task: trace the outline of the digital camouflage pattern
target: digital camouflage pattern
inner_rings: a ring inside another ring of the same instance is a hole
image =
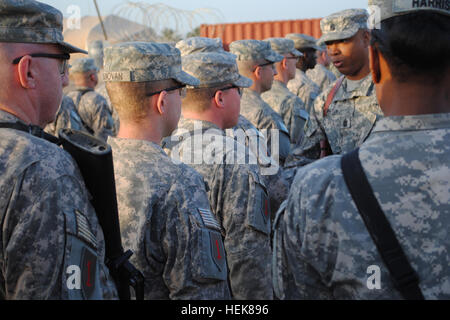
[[[115,286],[104,263],[104,244],[103,233],[89,199],[81,174],[69,154],[53,144],[24,132],[12,129],[0,129],[0,212],[2,248],[0,252],[0,299],[40,300],[45,299],[118,299]],[[82,274],[87,271],[88,278],[82,275],[80,288],[69,289],[68,284],[74,284],[72,266],[80,267]],[[20,122],[20,119],[0,110],[0,122]],[[80,229],[79,222],[84,220],[84,228]]]
[[[321,64],[317,63],[313,69],[308,69],[306,72],[306,76],[319,87],[319,91],[317,94],[318,97],[319,93],[325,90],[333,83],[337,80],[336,76],[328,69],[324,66]]]
[[[70,68],[69,69],[70,73],[85,73],[90,71],[94,71],[97,72],[100,70],[96,65],[94,59],[90,58],[80,58],[71,62]]]
[[[261,96],[264,101],[275,111],[280,114],[289,132],[290,136],[291,148],[301,142],[304,134],[304,129],[310,115],[305,110],[305,106],[302,100],[290,91],[286,85],[280,81],[276,80],[273,83],[271,90],[264,92]]]
[[[285,36],[285,38],[289,39],[294,41],[295,48],[300,51],[303,49],[311,48],[316,50],[320,50],[320,48],[316,43],[316,39],[313,37],[309,35],[297,33],[290,33]]]
[[[112,118],[114,122],[114,132],[118,134],[120,127],[120,119],[118,114],[116,110],[112,104],[108,93],[106,87],[105,82],[103,82],[96,86],[95,91],[106,99],[109,110],[112,116]]]
[[[224,50],[222,40],[219,38],[194,37],[193,37],[180,41],[176,43],[176,48],[180,50],[181,56],[184,56],[190,54],[201,52],[222,52],[226,50]]]
[[[245,135],[245,146],[257,157],[257,163],[260,168],[260,173],[265,182],[268,192],[270,201],[271,211],[274,214],[278,209],[281,204],[287,197],[289,189],[289,185],[283,175],[283,171],[276,160],[271,157],[266,138],[253,124],[242,115],[239,116],[238,124],[230,130],[226,129],[226,134],[231,137],[235,138],[238,142],[242,142],[242,135]]]
[[[402,15],[419,11],[431,11],[446,15],[450,15],[450,4],[446,1],[425,1],[403,0],[368,0],[369,10],[377,9],[377,13],[372,11],[373,14],[377,14],[378,15],[373,17],[378,17],[381,21],[373,21],[376,23],[390,18],[395,16]]]
[[[239,74],[239,71],[236,62],[236,57],[233,53],[225,52],[202,52],[186,55],[182,59],[183,70],[189,74],[200,80],[200,84],[191,86],[195,88],[212,88],[227,84],[231,84],[243,88],[248,88],[253,84],[252,80]]]
[[[297,57],[299,57],[303,56],[303,54],[295,48],[294,41],[289,39],[283,38],[268,38],[264,40],[268,42],[269,42],[271,46],[272,50],[281,55],[289,54],[289,53]]]
[[[297,68],[296,74],[294,79],[289,81],[287,85],[288,89],[294,94],[298,96],[304,103],[304,108],[311,116],[314,106],[315,99],[319,96],[320,92],[320,88],[301,70]]]
[[[231,43],[230,46],[230,52],[236,55],[238,61],[252,61],[265,60],[276,63],[282,61],[284,57],[273,50],[272,49],[270,42],[266,41],[256,40],[239,40]]]
[[[163,140],[163,147],[174,161],[179,160],[190,165],[202,175],[206,182],[212,210],[223,229],[224,235],[224,243],[229,271],[229,282],[233,299],[248,300],[273,299],[271,275],[270,205],[268,201],[266,187],[259,173],[259,169],[255,162],[254,156],[245,146],[241,145],[212,123],[187,119],[182,119],[173,135]]]
[[[320,25],[322,36],[317,42],[318,46],[329,41],[348,39],[352,37],[361,29],[368,29],[368,18],[369,16],[367,10],[363,9],[347,9],[330,15],[324,18],[320,21]]]
[[[94,60],[96,66],[99,70],[103,69],[103,65],[104,55],[103,51],[104,45],[104,41],[102,40],[96,40],[91,42],[90,42],[87,47],[88,47],[88,56]],[[105,45],[107,45],[107,42],[105,42]]]
[[[198,80],[182,71],[180,51],[168,44],[161,43],[141,42],[126,42],[104,48],[104,63],[103,80],[106,82],[145,82],[172,79],[187,85],[194,85],[198,84]]]
[[[277,296],[282,299],[401,299],[399,292],[394,288],[390,275],[373,242],[346,186],[341,169],[341,156],[331,156],[299,170],[289,195],[286,210],[277,216],[274,240],[274,259],[279,262],[274,266],[274,287]],[[426,299],[450,299],[450,239],[448,235],[450,204],[450,113],[444,114],[388,117],[379,120],[370,137],[360,148],[360,159],[366,175],[377,199],[413,268],[418,274],[420,281],[419,285]],[[374,265],[381,269],[381,289],[369,290],[367,284],[372,273],[368,273],[368,267]]]
[[[37,1],[29,0],[0,0],[0,12],[1,16],[0,23],[0,42],[42,43],[43,44],[58,44],[66,53],[87,53],[87,52],[64,42],[62,31],[63,31],[63,16],[61,12],[55,8],[46,4]]]
[[[72,99],[67,96],[63,96],[62,101],[55,117],[55,121],[49,124],[45,128],[46,132],[55,136],[59,136],[59,130],[64,129],[70,129],[87,132],[83,125],[80,117],[76,109],[76,107]]]
[[[372,129],[376,121],[377,115],[382,115],[376,96],[375,88],[370,73],[368,76],[352,84],[346,77],[330,106],[326,117],[323,116],[323,108],[326,101],[327,97],[333,86],[329,87],[327,91],[325,91],[315,100],[314,111],[307,126],[303,142],[291,152],[288,160],[289,166],[300,165],[311,162],[303,158],[315,160],[320,158],[320,140],[327,138],[330,144],[333,154],[345,154],[357,148],[366,140]],[[348,88],[353,85],[353,88]]]
[[[116,134],[114,121],[111,114],[110,109],[105,98],[90,88],[80,87],[75,90],[67,94],[74,102],[79,115],[81,118],[85,127],[89,133],[106,142],[108,136],[115,136]]]
[[[128,139],[109,138],[108,142],[112,146],[122,239],[124,247],[131,250],[135,253],[131,258],[132,263],[143,272],[145,279],[145,299],[218,300],[231,299],[227,282],[227,269],[220,228],[211,213],[207,218],[201,218],[205,211],[210,213],[210,206],[202,177],[191,168],[183,164],[176,165],[158,145],[148,141]]]
[[[290,152],[290,136],[288,131],[281,116],[275,111],[262,99],[260,94],[250,89],[245,89],[241,101],[241,106],[240,113],[252,123],[257,129],[261,131],[265,130],[266,135],[267,145],[277,144],[279,147],[279,155],[272,154],[273,158],[278,159],[281,166],[283,165]],[[273,139],[271,130],[277,130],[278,134],[278,140],[275,136],[276,141],[272,142]]]

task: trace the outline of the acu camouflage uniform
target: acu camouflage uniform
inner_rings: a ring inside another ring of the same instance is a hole
[[[305,105],[302,100],[291,92],[289,90],[285,84],[275,79],[271,89],[261,95],[262,99],[275,111],[282,117],[290,135],[291,147],[292,147],[300,143],[303,137],[305,125],[310,115],[305,110]],[[295,49],[294,45],[294,41],[282,38],[271,38],[266,40],[271,44],[272,49],[280,55],[291,53],[297,57],[304,55]]]
[[[395,290],[389,274],[371,238],[347,188],[341,169],[341,156],[331,156],[299,170],[292,185],[286,209],[276,219],[274,242],[274,287],[277,296],[282,299],[401,299],[400,294]],[[368,140],[360,148],[360,158],[364,171],[380,205],[395,233],[408,259],[420,278],[420,287],[426,299],[450,299],[450,239],[447,234],[450,221],[450,144],[450,114],[431,115],[392,117],[380,119]],[[381,290],[368,290],[367,285],[368,277],[367,268],[373,265],[379,266],[381,270]]]
[[[334,83],[337,79],[335,75],[324,66],[321,64],[317,63],[315,67],[306,71],[306,76],[312,81],[319,87],[319,92],[321,92],[325,90]]]
[[[117,292],[104,263],[104,238],[94,210],[89,201],[89,196],[78,168],[69,155],[57,146],[21,130],[0,128],[0,237],[1,241],[0,258],[0,299],[117,299]],[[57,44],[64,52],[71,53],[84,51],[63,42],[62,27],[63,18],[61,12],[50,6],[34,1],[15,1],[1,0],[0,5],[0,31],[0,42],[11,42]],[[0,110],[0,123],[19,123],[26,126],[19,118]],[[76,272],[77,266],[81,272],[80,287],[77,287]],[[43,134],[42,129],[32,125],[33,131]]]
[[[345,78],[329,107],[326,117],[324,117],[323,110],[326,100],[334,85],[330,87],[317,98],[314,105],[314,111],[311,116],[305,134],[305,138],[302,143],[293,150],[287,162],[287,167],[294,167],[306,164],[320,158],[320,140],[327,138],[331,147],[333,154],[342,154],[352,151],[362,144],[373,128],[377,116],[382,114],[376,96],[375,88],[370,73],[364,78],[357,81],[351,81]],[[347,38],[352,36],[362,27],[367,27],[367,11],[360,9],[345,10],[342,14],[334,14],[321,20],[323,35],[320,40],[329,41],[338,39],[342,37]],[[334,25],[334,31],[330,31],[330,25]]]
[[[229,299],[230,295],[227,281],[227,267],[220,226],[210,211],[210,206],[202,177],[191,168],[183,164],[175,164],[157,144],[149,141],[129,139],[109,138],[108,141],[112,146],[121,230],[124,246],[134,252],[131,261],[142,271],[145,278],[145,299]],[[165,44],[137,42],[119,44],[105,49],[105,80],[110,81],[144,82],[172,79],[187,85],[197,84],[198,80],[182,72],[180,51]],[[124,75],[132,76],[127,80]]]
[[[80,131],[87,132],[82,123],[80,116],[79,116],[74,103],[71,98],[67,96],[63,96],[63,98],[57,113],[55,117],[55,121],[47,125],[44,130],[48,133],[58,137],[59,130],[67,128]]]
[[[108,136],[115,136],[116,134],[114,122],[109,106],[105,98],[96,92],[93,88],[82,87],[78,87],[73,91],[69,92],[67,95],[73,100],[85,127],[90,133],[101,140],[106,141]],[[94,70],[94,71],[98,72],[98,68],[94,65],[94,60],[89,58],[84,58],[75,60],[70,70],[73,73],[80,72],[82,73]]]
[[[259,165],[262,178],[265,180],[268,190],[272,212],[276,212],[283,201],[286,199],[289,187],[288,182],[284,179],[282,169],[274,158],[271,157],[268,147],[266,138],[247,118],[240,114],[238,124],[231,129],[224,130],[227,135],[236,139],[250,149],[257,158],[257,164]],[[199,52],[224,52],[222,41],[219,37],[214,39],[201,37],[193,37],[177,42],[176,47],[181,51],[181,55],[184,56]],[[231,47],[234,48],[232,43]]]
[[[264,132],[268,147],[274,145],[278,145],[278,154],[271,154],[272,158],[279,159],[279,164],[282,166],[290,151],[290,139],[289,132],[281,116],[268,105],[261,97],[259,93],[250,89],[245,89],[241,99],[241,115],[250,121],[259,131]],[[267,41],[249,40],[239,40],[230,44],[230,52],[236,55],[238,60],[247,61],[256,61],[264,59],[269,62],[280,62],[284,57],[273,51],[270,45]],[[273,132],[270,130],[275,130],[278,134],[278,138],[274,142],[272,136]]]
[[[280,210],[275,221],[274,258],[277,262],[274,269],[274,288],[277,296],[283,299],[401,299],[390,278],[390,274],[368,232],[344,180],[341,165],[342,156],[330,156],[298,171],[285,210]],[[360,148],[359,157],[364,173],[383,212],[394,232],[406,256],[419,278],[419,285],[425,299],[450,299],[450,239],[447,234],[450,220],[450,113],[406,116],[393,116],[379,119],[370,137]],[[449,16],[449,11],[428,6],[415,7],[414,2],[395,0],[369,0],[369,5],[376,5],[380,10],[380,19],[384,19],[421,10],[432,10]],[[368,290],[369,266],[378,266],[381,272],[380,289]]]
[[[209,199],[212,209],[224,233],[224,243],[229,271],[229,281],[233,299],[272,299],[270,225],[270,206],[265,184],[259,172],[255,157],[250,150],[232,138],[226,135],[225,131],[209,122],[189,119],[181,119],[178,129],[172,136],[164,140],[163,146],[174,160],[181,160],[200,172],[207,183]],[[200,79],[200,87],[216,87],[230,83],[240,87],[249,87],[252,81],[239,75],[234,56],[228,53],[197,53],[183,57],[183,70]]]

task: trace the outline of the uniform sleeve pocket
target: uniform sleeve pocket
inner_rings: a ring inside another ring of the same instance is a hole
[[[192,257],[193,271],[193,278],[200,282],[212,279],[219,280],[227,280],[227,268],[225,252],[221,234],[214,230],[207,228],[198,228],[194,233],[194,253]]]
[[[270,234],[270,206],[268,194],[266,187],[263,182],[257,174],[250,172],[249,177],[249,193],[248,202],[246,223],[248,226],[268,235]]]
[[[102,299],[102,292],[100,283],[99,264],[97,253],[97,246],[96,239],[91,231],[87,218],[80,212],[74,209],[74,212],[64,212],[65,220],[65,246],[64,261],[62,281],[63,291],[67,290],[68,295],[68,299],[75,300],[86,299],[95,300]]]

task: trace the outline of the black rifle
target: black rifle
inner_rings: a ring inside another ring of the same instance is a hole
[[[130,286],[134,288],[135,294],[137,300],[143,300],[144,296],[144,278],[141,272],[138,270],[128,261],[133,253],[130,249],[125,253],[121,241],[113,163],[111,146],[85,133],[79,131],[68,129],[64,129],[59,131],[60,140],[63,147],[73,158],[76,162],[84,179],[86,186],[93,198],[91,201],[96,213],[105,238],[105,263],[108,268],[116,284],[120,300],[131,300]]]

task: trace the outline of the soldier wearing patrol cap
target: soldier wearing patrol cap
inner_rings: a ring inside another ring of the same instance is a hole
[[[306,71],[307,77],[313,81],[319,88],[319,92],[326,90],[331,84],[335,82],[337,78],[335,74],[327,68],[331,65],[331,60],[327,52],[327,48],[325,44],[321,45],[323,46],[318,46],[316,53],[317,58],[316,59],[316,64],[314,68]]]
[[[273,50],[284,57],[281,61],[274,63],[277,71],[271,90],[266,92],[261,95],[262,99],[272,107],[272,109],[279,113],[282,117],[290,135],[291,147],[295,146],[301,142],[303,137],[305,125],[310,115],[306,112],[304,102],[287,88],[288,81],[295,79],[296,69],[296,65],[299,58],[304,55],[294,48],[294,41],[283,38],[271,38],[266,40],[270,43]]]
[[[289,132],[280,115],[269,105],[261,98],[261,94],[271,89],[276,71],[274,64],[282,60],[282,56],[273,51],[269,43],[265,41],[255,40],[239,40],[230,44],[230,52],[236,55],[239,72],[252,80],[253,84],[249,88],[245,89],[241,101],[241,114],[251,121],[257,129],[265,132],[268,145],[274,146],[278,146],[278,153],[272,154],[273,158],[278,159],[280,165],[282,166],[290,151],[290,139]],[[277,136],[272,136],[273,132],[276,132]]]
[[[260,175],[255,156],[250,150],[233,138],[226,135],[225,129],[234,127],[238,122],[240,107],[240,94],[243,87],[248,87],[252,84],[251,80],[239,74],[234,55],[226,52],[201,52],[183,56],[183,70],[200,80],[200,84],[188,87],[187,94],[182,106],[183,120],[179,123],[177,131],[163,145],[175,160],[180,160],[190,165],[202,174],[208,185],[208,192],[213,212],[223,230],[225,251],[229,270],[229,281],[232,297],[236,299],[272,299],[270,228],[270,205],[264,181]]]
[[[275,228],[274,252],[278,262],[274,271],[274,284],[276,295],[283,299],[450,299],[450,282],[448,226],[450,222],[450,144],[450,107],[448,100],[450,77],[450,6],[437,6],[436,2],[392,0],[368,0],[375,18],[370,50],[370,63],[380,105],[386,117],[379,120],[370,136],[358,150],[348,155],[328,157],[298,171],[285,210],[279,214]],[[354,179],[362,183],[355,188]]]
[[[320,88],[306,75],[306,71],[314,68],[316,64],[316,50],[319,48],[316,44],[316,39],[308,35],[295,33],[286,34],[285,38],[289,39],[294,41],[295,48],[303,54],[297,63],[296,77],[287,84],[289,90],[295,94],[304,102],[306,111],[310,114],[313,108],[314,101],[320,93]]]
[[[370,38],[368,27],[368,12],[363,9],[349,9],[331,15],[321,20],[321,28],[323,35],[317,42],[326,44],[332,61],[344,75],[325,91],[315,100],[314,111],[311,115],[303,142],[293,150],[288,160],[287,168],[295,168],[332,154],[342,154],[354,150],[367,138],[375,123],[376,117],[382,113],[377,101],[373,82],[370,74],[368,50]]]
[[[282,169],[274,158],[270,155],[266,138],[242,113],[239,116],[238,124],[231,129],[226,130],[227,135],[231,136],[249,148],[257,158],[260,169],[261,176],[265,179],[269,194],[271,208],[271,212],[276,212],[283,201],[286,199],[289,187],[288,182],[284,179]],[[182,56],[199,52],[224,52],[222,40],[219,38],[192,37],[178,42],[176,46],[181,52]],[[241,100],[241,111],[243,109]]]
[[[79,170],[71,157],[56,145],[45,140],[52,140],[50,135],[46,135],[41,128],[53,121],[62,97],[62,87],[67,84],[67,62],[71,53],[84,51],[64,42],[62,34],[62,13],[51,6],[35,1],[0,0],[0,63],[2,71],[0,97],[0,237],[2,241],[0,252],[0,299],[98,299],[117,298],[117,292],[104,263],[104,252],[105,248],[103,234]]]
[[[230,299],[227,281],[227,267],[220,226],[211,212],[204,181],[195,170],[183,164],[175,164],[159,145],[163,137],[169,136],[177,126],[181,111],[181,99],[185,92],[185,85],[198,85],[198,80],[182,71],[180,51],[167,44],[131,42],[114,45],[105,49],[104,77],[109,94],[119,114],[121,125],[117,138],[109,137],[108,142],[112,147],[122,238],[125,247],[136,253],[130,260],[142,271],[145,278],[145,299],[181,299],[186,300],[199,299]]]
[[[94,90],[98,82],[98,69],[93,58],[80,58],[73,62],[69,70],[74,81],[76,89],[67,94],[74,102],[78,112],[83,122],[84,127],[88,130],[88,132],[106,142],[107,136],[116,136],[115,126],[109,106],[105,98]]]

